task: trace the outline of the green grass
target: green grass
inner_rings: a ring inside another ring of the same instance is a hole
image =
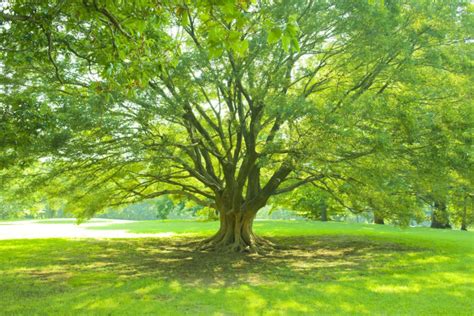
[[[56,239],[0,241],[0,314],[11,315],[59,314],[112,315],[229,315],[345,314],[410,315],[474,315],[474,234],[470,232],[432,230],[427,228],[404,229],[357,224],[269,221],[255,223],[256,231],[282,246],[280,250],[264,256],[196,252],[186,243],[211,233],[217,224],[182,221],[147,221],[134,223],[106,225],[100,229],[124,229],[138,233],[176,233],[172,238],[147,238],[120,240],[74,240]]]

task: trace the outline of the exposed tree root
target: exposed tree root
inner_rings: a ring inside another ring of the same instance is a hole
[[[220,216],[220,226],[219,230],[215,235],[200,242],[197,247],[198,250],[221,252],[227,253],[230,252],[253,253],[264,253],[272,251],[275,247],[273,243],[263,238],[256,236],[253,232],[253,222],[256,213],[252,213],[248,214],[244,213],[222,213]]]
[[[253,235],[252,238],[247,239],[242,237],[235,241],[233,238],[226,238],[226,234],[218,234],[206,239],[202,241],[197,245],[197,249],[201,251],[211,251],[225,253],[243,253],[262,254],[270,252],[275,248],[275,245],[270,241],[260,237]]]

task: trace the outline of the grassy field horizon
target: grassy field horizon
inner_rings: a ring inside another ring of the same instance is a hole
[[[273,252],[262,255],[228,254],[197,251],[189,244],[213,233],[219,224],[212,222],[171,221],[158,220],[108,224],[86,228],[96,230],[125,230],[132,233],[174,233],[169,238],[106,239],[37,239],[0,241],[0,298],[2,315],[72,314],[89,315],[184,315],[286,315],[323,314],[351,315],[355,314],[414,315],[473,315],[474,309],[474,233],[469,232],[344,223],[268,220],[255,222],[255,232],[280,246]]]

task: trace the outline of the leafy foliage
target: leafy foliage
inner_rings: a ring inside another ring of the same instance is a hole
[[[336,203],[353,212],[376,211],[402,224],[420,212],[420,200],[443,199],[461,185],[472,195],[472,71],[472,4],[464,3],[333,1],[163,1],[86,1],[11,1],[2,9],[0,27],[1,59],[0,96],[2,139],[0,146],[3,184],[14,187],[17,196],[31,197],[32,193],[67,200],[67,209],[83,217],[90,217],[101,209],[165,195],[176,195],[236,217],[252,217],[273,197],[311,183]]]

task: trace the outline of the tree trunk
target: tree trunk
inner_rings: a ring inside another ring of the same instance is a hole
[[[452,227],[449,223],[449,217],[447,211],[446,203],[445,202],[441,202],[435,201],[434,206],[431,218],[431,228],[445,229],[449,229]]]
[[[467,231],[467,198],[468,197],[464,196],[463,207],[462,219],[461,224],[461,230],[466,231]]]
[[[324,204],[321,209],[321,215],[320,217],[321,221],[328,221],[327,210],[327,206]]]
[[[253,222],[257,212],[234,212],[230,213],[224,212],[220,212],[219,218],[220,220],[220,227],[217,233],[213,236],[203,241],[201,245],[200,249],[205,250],[211,250],[227,252],[258,252],[261,247],[272,246],[271,242],[265,240],[255,235],[253,231]]]
[[[377,224],[384,225],[384,219],[383,217],[378,215],[379,214],[374,213],[374,223]]]

